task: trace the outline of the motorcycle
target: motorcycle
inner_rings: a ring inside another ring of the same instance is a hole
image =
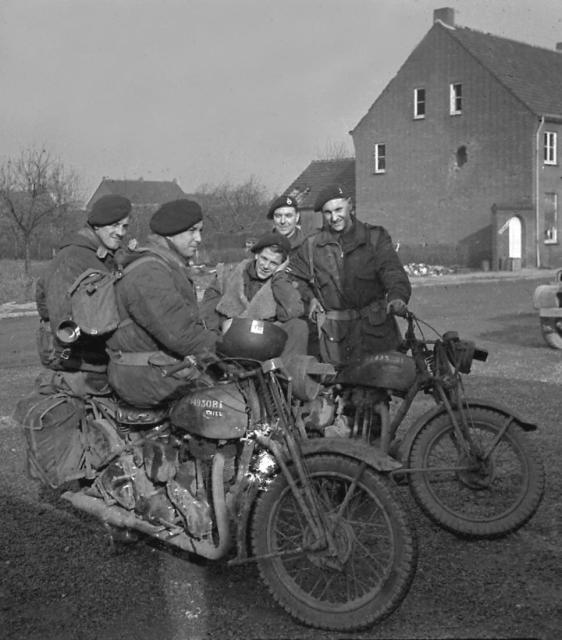
[[[404,313],[407,326],[400,350],[367,356],[355,365],[349,365],[337,373],[330,388],[325,386],[305,419],[306,429],[313,438],[332,433],[336,426],[341,436],[368,443],[379,451],[404,461],[403,467],[389,471],[395,479],[407,483],[415,500],[428,517],[441,527],[461,537],[478,538],[496,538],[509,534],[524,525],[535,513],[543,497],[545,480],[543,462],[533,443],[526,438],[526,432],[535,431],[537,427],[499,403],[466,397],[462,376],[470,372],[473,360],[485,361],[488,354],[470,341],[462,340],[454,330],[441,335],[430,327],[438,337],[432,341],[423,337],[422,322],[411,311]],[[436,405],[404,425],[413,403],[420,394],[429,395]]]
[[[246,336],[240,345],[233,337],[221,357],[202,363],[190,358],[163,369],[163,375],[174,375],[187,368],[192,389],[163,407],[141,409],[123,405],[115,396],[87,395],[82,398],[62,390],[28,399],[17,408],[16,417],[25,428],[29,474],[63,492],[62,497],[78,509],[98,517],[115,534],[140,533],[203,558],[226,561],[230,566],[253,561],[275,600],[297,621],[318,628],[343,632],[365,629],[389,614],[405,599],[416,570],[417,546],[415,533],[388,474],[402,466],[388,455],[349,438],[332,437],[312,438],[303,427],[303,407],[314,403],[331,369],[304,357],[306,366],[291,364],[299,375],[296,398],[293,378],[279,356],[280,328],[270,323],[238,319],[224,337],[225,346],[229,335]]]

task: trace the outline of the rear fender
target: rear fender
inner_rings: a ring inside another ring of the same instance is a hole
[[[319,454],[337,454],[352,458],[358,461],[366,463],[377,471],[382,472],[390,472],[402,467],[402,464],[390,456],[363,441],[352,440],[344,438],[330,437],[326,438],[313,438],[302,442],[301,447],[304,457]]]
[[[400,446],[401,457],[405,460],[408,458],[412,444],[420,431],[429,422],[441,414],[447,413],[445,407],[441,404],[434,407],[421,415],[409,429],[403,441]],[[492,401],[466,398],[465,401],[468,406],[475,408],[490,409],[499,412],[507,418],[512,417],[517,425],[525,431],[534,431],[538,428],[536,424],[525,420],[520,416],[504,405]]]

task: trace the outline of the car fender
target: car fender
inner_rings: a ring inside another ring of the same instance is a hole
[[[441,403],[421,415],[408,430],[400,447],[401,459],[407,460],[413,443],[420,431],[433,419],[442,414],[447,413],[445,408]],[[493,401],[470,398],[465,398],[465,404],[473,408],[491,409],[502,414],[507,418],[512,418],[517,426],[526,431],[536,431],[537,425],[524,419],[519,415],[504,405]]]

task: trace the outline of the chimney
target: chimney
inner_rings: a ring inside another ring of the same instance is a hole
[[[454,8],[445,7],[443,8],[435,9],[433,13],[433,22],[441,21],[443,23],[449,26],[454,27],[455,23],[455,12]]]
[[[562,52],[562,42],[558,42],[557,44],[556,42],[555,49],[558,51]]]

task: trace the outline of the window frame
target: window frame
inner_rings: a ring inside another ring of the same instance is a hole
[[[374,146],[372,156],[372,174],[382,174],[386,173],[386,143],[375,143]]]
[[[543,201],[544,207],[543,217],[544,225],[544,244],[558,244],[558,192],[545,192]],[[546,216],[552,212],[553,222],[553,224],[549,227],[547,227],[547,221]],[[552,202],[552,211],[553,212],[547,211],[547,206]],[[548,230],[552,231],[552,235],[547,237]],[[550,200],[547,197],[552,196]]]
[[[461,115],[463,106],[462,83],[456,82],[454,83],[450,83],[449,88],[449,113],[451,116],[456,115]]]
[[[426,91],[424,87],[418,87],[414,89],[414,103],[413,101],[414,116],[413,114],[414,119],[424,119],[426,114]]]
[[[557,165],[557,132],[553,131],[544,131],[543,142],[543,163],[546,165]]]

